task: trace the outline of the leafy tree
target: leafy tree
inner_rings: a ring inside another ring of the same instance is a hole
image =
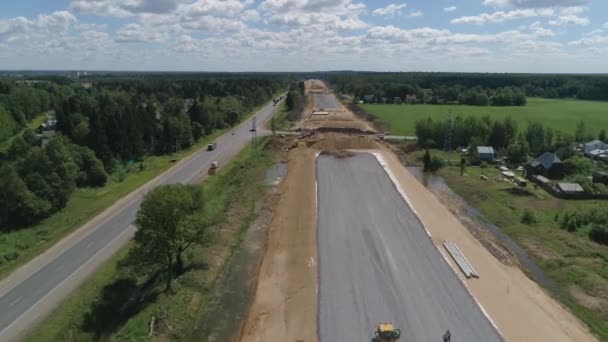
[[[166,290],[170,289],[175,270],[180,273],[183,269],[183,253],[194,244],[198,242],[203,238],[206,224],[199,213],[203,205],[202,193],[200,187],[192,187],[179,184],[159,186],[147,194],[137,214],[136,223],[138,230],[134,238],[135,244],[131,254],[138,262],[161,266],[166,274]]]
[[[5,229],[18,224],[27,225],[44,216],[50,211],[51,207],[50,203],[39,198],[35,194],[30,191],[25,183],[19,176],[16,170],[9,164],[4,164],[0,166],[0,193],[3,193],[0,197],[0,227]]]
[[[517,140],[511,143],[507,148],[507,155],[511,163],[522,163],[526,161],[529,153],[529,147],[527,142],[521,133],[519,135]]]
[[[0,142],[4,141],[13,135],[18,126],[11,115],[5,110],[0,102]]]
[[[20,133],[19,135],[15,136],[12,141],[8,151],[8,155],[11,160],[15,160],[19,158],[24,156],[30,146],[26,141]]]
[[[501,149],[507,146],[507,132],[505,128],[504,124],[499,121],[495,121],[487,141],[487,144],[497,149]]]
[[[525,137],[527,141],[532,153],[536,156],[544,152],[545,152],[545,133],[544,126],[537,122],[531,122],[528,126],[526,130]]]
[[[582,142],[586,140],[587,134],[586,130],[585,123],[582,119],[577,125],[575,136],[575,140],[578,142]]]
[[[76,179],[76,182],[79,187],[86,186],[98,187],[102,186],[106,183],[108,176],[103,166],[103,163],[97,158],[92,150],[84,146],[72,144],[70,147],[72,158],[78,167],[78,171]]]
[[[199,122],[195,121],[191,123],[192,131],[192,137],[195,142],[197,142],[204,134],[204,129],[202,125]]]
[[[290,90],[287,95],[285,100],[286,108],[290,111],[294,109],[295,105],[294,92],[291,90]]]
[[[517,128],[518,130],[517,123],[511,118],[513,117],[507,116],[503,121],[503,126],[505,130],[505,146],[507,146],[512,142],[514,141],[517,135]]]
[[[601,130],[598,136],[598,139],[604,142],[608,142],[606,133],[605,129],[601,129]]]

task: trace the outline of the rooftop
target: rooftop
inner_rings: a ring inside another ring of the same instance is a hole
[[[558,156],[550,152],[545,152],[534,160],[530,162],[531,167],[536,167],[540,165],[542,165],[545,169],[549,169],[554,164],[561,163],[561,161]]]
[[[580,185],[577,183],[558,183],[557,186],[561,191],[566,192],[584,192],[584,190],[581,185]]]
[[[489,146],[478,146],[477,148],[477,152],[481,154],[494,154],[494,152],[493,147]]]

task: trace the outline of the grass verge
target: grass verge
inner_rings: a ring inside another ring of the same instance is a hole
[[[460,105],[406,105],[384,104],[371,104],[359,105],[365,110],[381,120],[389,123],[391,127],[391,133],[399,135],[415,135],[415,122],[430,117],[436,120],[446,120],[449,110],[455,115],[464,117],[471,115],[480,117],[486,115],[498,120],[510,115],[522,127],[527,126],[528,122],[533,121],[541,122],[548,127],[564,132],[573,134],[579,121],[584,119],[588,132],[596,136],[601,128],[608,126],[608,118],[605,114],[608,110],[608,102],[556,99],[528,98],[527,106],[517,107],[497,107],[489,106],[485,107]]]
[[[189,253],[187,271],[175,281],[172,291],[168,293],[162,291],[164,287],[161,277],[141,275],[136,268],[125,263],[125,257],[130,246],[124,248],[81,287],[44,322],[27,337],[27,341],[51,341],[55,340],[84,341],[98,340],[131,341],[150,340],[149,329],[151,319],[155,318],[154,337],[161,340],[183,340],[189,337],[202,310],[213,297],[215,281],[221,273],[226,263],[239,245],[244,232],[256,215],[256,203],[265,189],[261,182],[267,169],[273,162],[273,152],[249,147],[241,152],[236,158],[216,175],[203,182],[205,201],[205,212],[213,222],[211,239],[205,243],[194,247]]]
[[[438,171],[449,187],[472,206],[480,210],[487,218],[520,244],[535,260],[548,277],[556,283],[558,289],[551,294],[565,305],[576,316],[582,321],[603,341],[608,341],[608,246],[603,246],[593,242],[588,238],[588,229],[580,229],[576,232],[569,232],[560,228],[559,217],[566,211],[578,211],[594,207],[606,206],[606,202],[599,200],[565,200],[556,198],[533,184],[529,184],[526,189],[517,189],[509,182],[503,181],[499,170],[493,167],[467,167],[465,176],[460,176],[460,168],[456,166],[449,166]],[[531,211],[536,219],[535,223],[526,224],[521,222],[525,210]],[[480,178],[482,174],[488,177],[487,181]]]
[[[231,129],[231,128],[217,131],[210,135],[205,137],[188,149],[171,155],[155,156],[148,157],[142,163],[144,169],[140,171],[139,164],[133,165],[121,176],[113,175],[105,186],[100,188],[89,188],[77,189],[72,195],[66,207],[38,224],[30,227],[7,233],[0,234],[0,279],[1,279],[20,266],[26,263],[90,220],[117,201],[170,168],[175,162],[192,154]],[[254,110],[244,120],[248,118],[259,110],[261,106]]]

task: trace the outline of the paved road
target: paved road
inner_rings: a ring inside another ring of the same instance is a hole
[[[372,154],[358,154],[352,158],[340,159],[321,155],[317,161],[318,200],[319,304],[318,310],[319,336],[320,342],[348,341],[369,341],[378,322],[394,322],[402,331],[401,341],[441,342],[446,328],[451,331],[452,341],[483,342],[500,341],[498,335],[425,233],[422,226],[396,190],[393,184]]]
[[[342,106],[337,99],[334,94],[314,94],[314,100],[315,106],[317,109],[321,109],[321,108],[326,110],[331,109],[338,109],[342,108]]]
[[[13,338],[30,324],[33,319],[42,314],[41,310],[49,310],[53,307],[42,303],[50,297],[56,297],[55,293],[60,293],[61,287],[68,285],[65,279],[77,278],[76,274],[85,270],[80,267],[90,262],[94,258],[99,258],[102,250],[110,244],[125,243],[118,237],[126,231],[134,220],[137,211],[144,195],[135,191],[128,202],[102,221],[88,234],[35,272],[21,280],[18,284],[4,293],[0,298],[0,341],[9,340]],[[250,129],[252,125],[251,118],[232,131],[225,134],[217,140],[217,149],[209,152],[202,150],[196,153],[191,159],[177,165],[162,176],[159,184],[180,183],[188,183],[198,179],[204,178],[211,161],[216,160],[220,161],[220,167],[234,157],[251,139]],[[268,133],[263,124],[267,121],[278,106],[268,105],[255,115],[259,134]],[[58,302],[58,298],[53,298],[53,303]]]

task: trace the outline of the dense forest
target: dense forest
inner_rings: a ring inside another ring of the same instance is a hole
[[[268,101],[278,92],[285,89],[290,81],[287,75],[255,75],[204,77],[179,76],[95,77],[78,80],[56,77],[45,80],[30,81],[0,80],[0,194],[0,232],[33,224],[63,208],[76,188],[102,186],[107,182],[108,176],[128,163],[142,160],[148,155],[171,153],[188,148],[201,138],[217,130],[235,125],[256,107]],[[27,125],[41,116],[45,124],[33,129]]]
[[[327,78],[336,90],[345,93],[354,94],[357,100],[366,100],[366,102],[393,103],[399,101],[406,101],[408,95],[416,95],[417,102],[433,104],[458,101],[460,104],[505,106],[510,105],[525,106],[525,97],[570,98],[593,100],[608,100],[608,76],[602,75],[560,75],[516,74],[472,74],[448,73],[354,73],[329,73]]]

